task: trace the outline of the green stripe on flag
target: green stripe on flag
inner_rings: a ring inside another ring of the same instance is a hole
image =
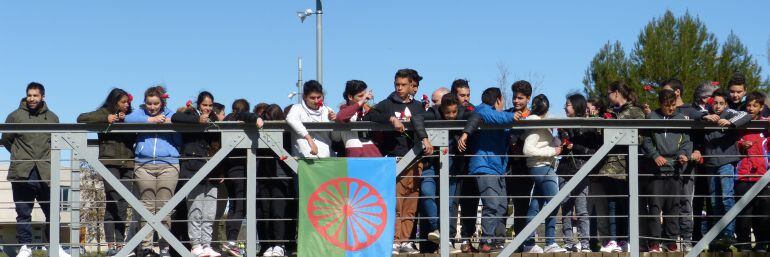
[[[345,257],[346,251],[328,242],[330,238],[344,242],[347,232],[344,221],[340,215],[335,215],[336,211],[337,201],[348,198],[349,190],[343,185],[334,186],[330,184],[324,188],[318,188],[324,183],[334,179],[347,177],[347,160],[343,158],[326,158],[324,159],[307,159],[299,161],[298,175],[299,181],[299,194],[298,257]],[[312,223],[311,218],[315,219],[317,224]],[[308,210],[311,206],[314,210]],[[320,231],[315,227],[321,227]]]

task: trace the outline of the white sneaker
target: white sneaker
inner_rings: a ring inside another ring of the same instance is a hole
[[[419,250],[415,249],[414,244],[411,242],[405,242],[401,244],[400,249],[400,253],[403,254],[416,254],[420,253]]]
[[[191,252],[193,256],[202,256],[204,254],[204,250],[202,246],[200,245],[195,245],[194,247],[193,245]]]
[[[71,255],[64,250],[60,245],[58,251],[59,252],[59,256],[62,257],[71,257]]]
[[[277,257],[281,257],[286,256],[285,253],[285,249],[283,248],[284,247],[279,245],[277,246],[272,247],[272,256]]]
[[[612,240],[608,242],[608,243],[601,247],[600,251],[603,252],[607,253],[620,252],[622,251],[622,248],[619,246],[618,245],[616,241]]]
[[[394,243],[393,246],[392,253],[393,255],[397,255],[401,253],[400,252],[401,245],[397,243]],[[268,256],[266,251],[265,256]],[[271,251],[272,247],[271,249],[268,249],[268,251]],[[23,256],[26,257],[28,256]]]
[[[544,250],[545,253],[560,253],[567,252],[567,250],[563,248],[556,243],[552,243],[552,244],[546,246]]]
[[[457,254],[462,253],[461,249],[456,248],[453,243],[448,244],[450,245],[450,246],[449,250],[450,254]]]
[[[440,234],[439,230],[434,230],[434,231],[429,233],[428,236],[428,240],[429,240],[434,243],[439,244],[440,244]]]
[[[525,253],[544,253],[544,251],[540,246],[536,245],[531,245],[533,246],[525,246],[524,249],[523,249]]]
[[[211,248],[211,247],[207,245],[203,250],[203,256],[215,257],[219,257],[222,255]]]
[[[17,255],[15,256],[18,257],[28,257],[32,256],[32,250],[25,245],[23,245],[19,250]]]

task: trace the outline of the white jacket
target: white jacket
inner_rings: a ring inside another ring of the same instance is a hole
[[[545,128],[543,129],[536,129],[526,130],[523,148],[523,152],[527,157],[527,167],[534,167],[549,166],[553,167],[555,164],[556,149],[559,145],[556,141],[550,129]],[[541,117],[534,115],[529,115],[526,120],[539,120]]]
[[[330,109],[325,106],[317,110],[313,110],[309,108],[303,103],[294,104],[286,117],[286,121],[293,131],[292,136],[292,155],[298,157],[304,158],[311,157],[331,157],[330,147],[331,143],[330,132],[318,131],[308,132],[303,123],[314,122],[330,122],[328,117]],[[310,146],[304,137],[309,134],[313,138],[315,143],[318,148],[318,155],[310,155]]]

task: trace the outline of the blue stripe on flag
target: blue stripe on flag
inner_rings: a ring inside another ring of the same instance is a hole
[[[354,206],[358,206],[356,218],[351,220],[348,229],[348,238],[361,242],[366,241],[367,235],[375,234],[375,227],[370,224],[381,224],[381,220],[375,214],[384,211],[387,213],[386,223],[382,232],[378,238],[374,238],[374,243],[357,251],[346,251],[346,257],[392,256],[392,246],[394,239],[396,195],[396,162],[395,158],[348,158],[348,177],[362,180],[375,189],[387,207],[383,210],[377,204],[377,198],[373,197],[367,187],[356,184],[351,185],[350,192],[350,201]],[[349,242],[350,246],[355,242]]]

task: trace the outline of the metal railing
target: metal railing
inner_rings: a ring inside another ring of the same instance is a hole
[[[291,177],[275,178],[257,178],[257,160],[270,157],[257,156],[256,149],[269,149],[293,171],[297,172],[298,162],[283,148],[283,133],[289,129],[284,122],[268,122],[261,130],[252,125],[227,123],[205,126],[170,124],[119,124],[109,125],[79,124],[0,124],[0,133],[51,133],[51,171],[61,171],[61,151],[72,151],[72,160],[85,162],[108,184],[112,186],[148,224],[137,231],[117,255],[124,256],[137,247],[145,236],[155,231],[167,241],[169,245],[184,256],[190,256],[190,251],[161,224],[162,218],[172,211],[218,164],[227,158],[246,158],[246,218],[246,256],[258,256],[257,221],[266,221],[256,217],[257,181],[263,179],[291,179]],[[156,213],[149,212],[133,192],[122,184],[120,180],[111,174],[98,158],[98,148],[88,144],[88,135],[94,133],[136,133],[149,131],[178,133],[191,132],[222,133],[222,148],[207,160],[206,164],[182,187],[174,193],[173,197]],[[650,129],[672,129],[695,130],[734,129],[718,127],[705,123],[682,120],[613,120],[584,119],[553,119],[532,121],[518,121],[512,126],[517,129],[558,128],[587,128],[600,129],[605,142],[574,175],[569,175],[569,179],[550,200],[510,242],[498,256],[510,256],[561,204],[582,181],[589,177],[598,176],[590,173],[615,147],[626,147],[628,152],[628,195],[591,195],[587,197],[628,197],[628,237],[632,257],[639,256],[640,238],[639,217],[647,217],[639,214],[639,179],[645,175],[639,175],[639,130]],[[426,123],[431,143],[439,149],[439,155],[421,156],[421,149],[415,148],[398,160],[396,175],[412,164],[425,158],[438,158],[438,194],[432,198],[438,198],[441,239],[456,238],[449,234],[450,219],[449,200],[467,197],[478,198],[482,196],[450,196],[448,180],[474,176],[450,174],[449,159],[459,157],[448,153],[449,141],[449,131],[463,129],[465,121],[432,121]],[[62,182],[70,182],[70,198],[75,200],[68,201],[71,217],[69,222],[72,256],[78,256],[80,251],[81,208],[80,195],[80,171],[74,163],[69,180],[63,179],[58,172],[51,172],[51,213],[49,249],[58,249],[60,244],[60,207],[60,192]],[[727,213],[723,215],[697,243],[687,257],[693,257],[705,249],[718,235],[770,181],[767,173],[743,195]],[[350,124],[316,123],[305,124],[309,131],[388,131],[390,127],[373,123],[359,122]],[[754,121],[742,129],[768,130],[768,122]],[[449,256],[450,240],[440,240],[440,256]],[[228,156],[234,149],[246,149],[246,157]],[[511,127],[482,125],[481,130],[491,130]],[[640,195],[644,197],[675,197],[670,195]],[[508,199],[531,197],[503,195]],[[58,257],[58,251],[50,251],[50,256]],[[501,175],[506,177],[525,176],[531,175]],[[526,218],[507,216],[490,218]],[[415,220],[428,219],[433,217],[420,217]],[[714,175],[696,174],[692,177]],[[692,213],[688,218],[701,215]],[[507,155],[507,157],[521,157],[525,156]],[[293,196],[285,200],[297,200]],[[512,239],[506,236],[497,239]],[[601,216],[588,216],[594,219]],[[296,220],[287,218],[282,221]]]

